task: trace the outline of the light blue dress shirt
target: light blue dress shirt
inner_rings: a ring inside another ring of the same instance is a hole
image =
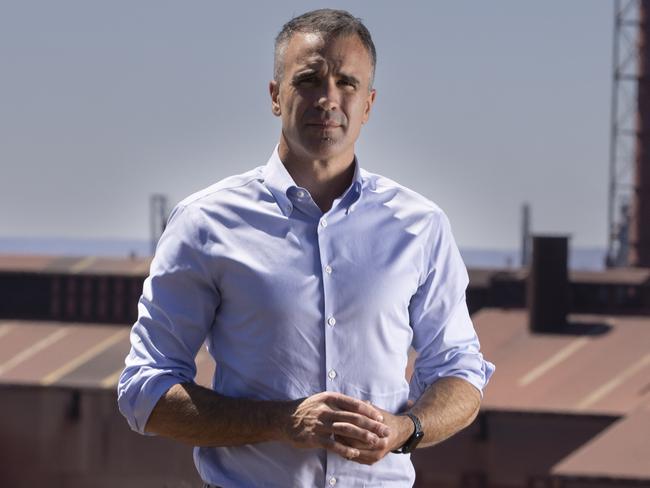
[[[356,159],[353,182],[325,214],[319,209],[306,189],[297,186],[278,157],[277,147],[266,165],[223,180],[183,200],[174,209],[156,251],[139,303],[139,317],[131,332],[131,350],[118,386],[119,407],[133,429],[141,433],[151,412],[161,395],[176,383],[193,381],[196,371],[194,357],[204,342],[217,364],[212,388],[223,395],[263,400],[297,399],[328,390],[365,400],[394,413],[404,409],[409,398],[416,400],[428,386],[442,376],[460,376],[482,391],[495,367],[483,358],[464,298],[469,277],[452,235],[447,217],[436,204],[391,180],[360,168]],[[409,487],[414,483],[414,471],[409,455],[391,453],[373,466],[360,465],[322,449],[302,450],[277,441],[236,447],[195,448],[194,459],[202,480],[225,487]],[[410,345],[419,353],[410,385],[404,377]]]

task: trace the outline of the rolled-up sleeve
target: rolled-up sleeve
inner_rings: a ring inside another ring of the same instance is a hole
[[[130,336],[131,349],[125,361],[125,366],[118,383],[118,406],[133,430],[142,433],[151,412],[162,395],[174,384],[193,381],[196,373],[195,357],[211,327],[220,301],[219,294],[208,268],[208,263],[202,251],[205,244],[205,233],[195,221],[192,207],[177,206],[172,212],[165,230],[158,244],[151,266],[149,277],[145,280],[141,297],[138,304],[138,318],[132,328]]]
[[[442,377],[454,376],[462,378],[476,387],[481,393],[495,369],[494,365],[484,359],[480,351],[480,345],[467,308],[465,291],[469,282],[467,271],[453,237],[448,219],[440,210],[434,217],[431,234],[427,268],[423,279],[409,304],[410,323],[413,330],[413,347],[418,352],[410,385],[410,398],[415,401],[419,398],[427,387]]]

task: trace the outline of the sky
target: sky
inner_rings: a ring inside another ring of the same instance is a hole
[[[588,0],[525,2],[520,0],[388,2],[368,1],[303,1],[245,2],[138,0],[87,1],[0,0],[0,237],[42,238],[145,239],[149,237],[149,196],[154,193],[166,194],[172,204],[220,179],[265,164],[278,139],[280,123],[271,113],[267,84],[272,77],[273,39],[285,21],[312,8],[343,8],[362,18],[373,36],[378,55],[375,83],[377,98],[368,124],[363,129],[355,150],[362,167],[395,180],[434,201],[447,213],[460,248],[512,249],[519,248],[521,203],[530,202],[534,233],[570,234],[572,247],[606,247],[606,226],[613,17],[613,2]]]

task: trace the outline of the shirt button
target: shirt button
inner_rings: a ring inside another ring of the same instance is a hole
[[[298,198],[303,198],[305,196],[305,192],[303,190],[299,190],[297,193]]]
[[[329,485],[332,486],[336,485],[337,481],[336,478],[332,477],[329,480]]]
[[[328,325],[333,326],[336,324],[336,319],[332,316],[330,316],[327,321]]]
[[[288,205],[286,208],[286,209],[289,214],[292,210],[292,205]]]
[[[328,372],[328,377],[332,380],[336,378],[337,374],[335,370],[333,369]]]
[[[332,272],[332,267],[330,265],[326,265],[325,267],[325,271],[327,274],[331,274]]]
[[[322,219],[321,222],[320,221],[322,227],[327,227],[327,223],[326,219]]]

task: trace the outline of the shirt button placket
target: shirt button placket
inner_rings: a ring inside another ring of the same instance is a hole
[[[325,358],[326,390],[340,392],[340,384],[343,372],[339,369],[338,354],[340,345],[337,340],[339,334],[337,329],[340,325],[337,317],[340,312],[337,308],[335,288],[336,273],[332,261],[336,256],[336,250],[332,248],[336,240],[336,225],[331,225],[333,220],[322,217],[317,225],[318,241],[320,249],[322,289],[323,289],[323,329],[325,348]],[[334,487],[340,484],[335,474],[340,466],[340,457],[327,451],[327,465],[330,470],[325,479],[324,487]]]
[[[329,242],[332,229],[328,227],[328,222],[325,217],[321,217],[318,226],[318,231],[319,253],[320,254],[323,285],[324,323],[325,361],[327,380],[326,391],[338,391],[337,382],[338,373],[336,370],[336,346],[334,342],[333,329],[337,322],[334,313],[335,304],[332,301],[332,297],[336,294],[330,293],[331,287],[331,278],[333,269],[330,263],[332,256],[329,256],[330,248]]]

